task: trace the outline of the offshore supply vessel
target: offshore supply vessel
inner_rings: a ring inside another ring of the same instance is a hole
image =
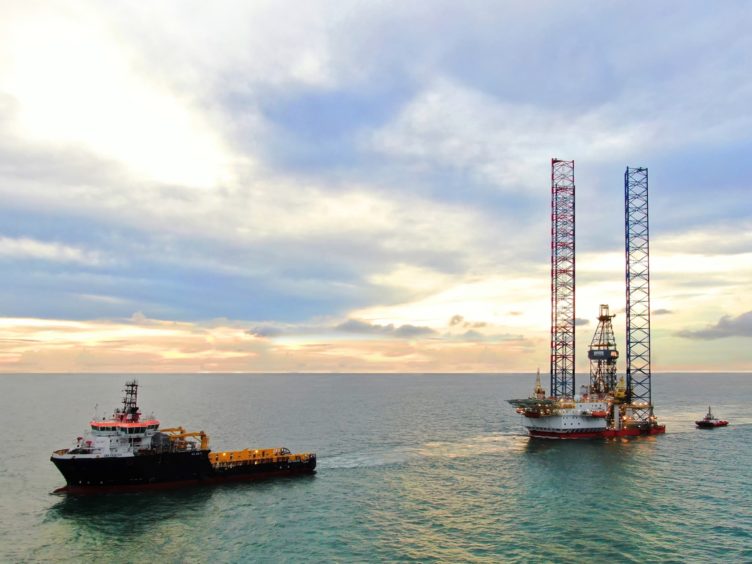
[[[133,380],[126,383],[121,408],[116,408],[111,418],[91,421],[89,431],[83,436],[77,437],[74,448],[53,451],[51,460],[63,475],[67,485],[54,491],[58,493],[92,493],[166,488],[197,484],[206,484],[315,473],[316,455],[312,453],[292,454],[287,448],[251,449],[213,453],[209,447],[209,437],[202,431],[189,433],[181,427],[160,429],[160,422],[152,416],[144,419],[137,404],[138,383]]]
[[[567,439],[600,438],[664,434],[666,425],[659,425],[653,410],[651,391],[650,318],[649,235],[648,220],[648,168],[627,168],[624,175],[625,213],[627,375],[617,380],[616,363],[619,357],[608,305],[601,305],[597,328],[588,352],[590,363],[590,383],[575,393],[575,210],[574,162],[554,158],[551,162],[551,314],[550,395],[541,386],[539,372],[533,393],[529,398],[508,400],[522,417],[522,423],[531,437]]]

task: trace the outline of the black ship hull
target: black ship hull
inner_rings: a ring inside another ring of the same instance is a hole
[[[164,489],[204,484],[263,479],[273,477],[315,473],[316,459],[314,455],[303,461],[282,461],[256,462],[228,465],[212,465],[209,459],[209,451],[187,451],[144,454],[124,457],[74,458],[51,457],[52,461],[65,478],[67,485],[55,493],[99,493],[121,491],[135,491],[155,489]]]

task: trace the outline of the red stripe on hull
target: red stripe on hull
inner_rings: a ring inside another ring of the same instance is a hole
[[[273,478],[309,474],[315,474],[315,470],[306,468],[304,469],[295,469],[249,474],[240,474],[208,478],[200,480],[186,480],[145,484],[102,486],[74,486],[69,485],[56,489],[51,493],[58,494],[69,494],[82,495],[112,493],[120,493],[178,489],[193,486],[213,485],[225,483],[261,480]]]
[[[549,431],[529,430],[530,437],[553,439],[564,439],[566,440],[575,439],[611,438],[650,435],[665,434],[665,425],[658,425],[645,430],[637,428],[627,428],[619,430],[609,429],[601,431],[573,432],[563,432]]]

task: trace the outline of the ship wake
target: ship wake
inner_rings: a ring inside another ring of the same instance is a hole
[[[475,436],[456,441],[430,441],[414,447],[406,446],[398,446],[385,449],[376,449],[319,458],[319,469],[353,469],[405,464],[425,458],[438,458],[455,459],[499,454],[514,451],[524,450],[528,437],[519,433],[493,433]]]

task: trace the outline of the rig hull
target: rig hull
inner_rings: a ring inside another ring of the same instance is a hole
[[[606,439],[624,437],[632,437],[650,435],[657,435],[665,433],[665,425],[659,425],[645,429],[635,428],[595,430],[555,431],[546,431],[529,429],[529,436],[534,438],[549,439],[562,439],[566,440],[579,439],[597,439],[604,438]]]
[[[612,396],[565,398],[545,398],[536,388],[537,397],[513,400],[508,400],[521,416],[522,426],[527,430],[530,437],[545,439],[604,439],[665,434],[665,425],[659,425],[652,415],[648,421],[636,421],[633,416],[635,409],[646,409],[646,404],[628,404],[620,403]]]

